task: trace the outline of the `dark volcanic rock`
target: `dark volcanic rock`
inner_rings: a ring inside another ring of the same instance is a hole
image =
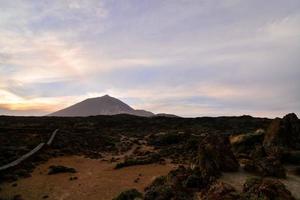
[[[210,135],[207,135],[201,142],[199,146],[198,156],[197,156],[195,165],[199,166],[200,170],[204,170],[208,172],[209,174],[213,173],[218,174],[218,171],[237,171],[239,167],[239,164],[234,155],[231,149],[231,145],[230,145],[228,137],[224,135],[219,135],[214,134]]]
[[[282,119],[277,118],[272,121],[265,135],[264,141],[263,143],[266,148],[270,147],[271,146],[278,146],[286,148],[296,149],[300,149],[300,125],[298,117],[293,113],[287,115]]]
[[[300,151],[290,151],[286,153],[283,157],[283,161],[291,164],[299,165],[300,163]]]
[[[267,154],[263,146],[261,145],[256,145],[252,151],[250,153],[250,158],[251,158],[255,160],[262,159],[266,157],[267,155]]]
[[[176,170],[170,171],[167,177],[167,181],[168,180],[170,185],[171,185],[175,188],[184,189],[182,190],[189,189],[193,189],[198,190],[208,186],[215,179],[205,176],[204,173],[197,168],[196,169],[186,168],[182,166],[179,166]]]
[[[168,200],[174,197],[174,191],[172,187],[168,184],[167,179],[166,177],[162,176],[163,177],[156,178],[150,185],[150,186],[145,189],[145,200]]]
[[[281,200],[292,200],[296,199],[291,195],[291,192],[286,189],[284,185],[279,181],[275,179],[265,178],[249,178],[245,183],[243,188],[244,196],[248,199],[259,199],[274,200],[272,199]]]
[[[24,200],[21,195],[15,195],[13,198],[13,200]]]
[[[240,194],[230,185],[222,182],[216,182],[216,183],[212,185],[206,193],[205,193],[203,198],[201,199],[210,200],[241,200],[242,198]]]
[[[293,171],[294,174],[298,176],[300,176],[300,167],[296,167]]]
[[[154,181],[150,186],[145,189],[145,200],[168,200],[172,199],[191,200],[193,199],[193,191],[199,191],[204,188],[208,187],[210,184],[209,180],[202,177],[201,172],[197,170],[193,170],[189,168],[187,168],[180,166],[175,170],[171,171],[167,176],[163,176],[156,179]]]
[[[286,176],[286,172],[280,161],[275,157],[267,156],[269,157],[265,157],[257,159],[245,159],[241,160],[242,166],[242,168],[246,171],[258,174],[259,175],[265,177],[272,177],[285,178]]]
[[[255,163],[252,159],[242,159],[241,161],[240,159],[241,165],[241,166],[245,171],[250,172],[255,172],[257,171]]]
[[[48,175],[56,174],[61,173],[76,173],[76,170],[73,168],[71,168],[63,166],[50,166],[49,169]]]
[[[215,157],[215,152],[211,149],[201,147],[199,151],[199,153],[196,159],[195,166],[197,168],[201,171],[202,177],[208,179],[212,177],[219,177],[221,174],[220,167],[218,162]]]
[[[203,179],[200,174],[192,174],[190,175],[189,175],[183,183],[183,186],[187,188],[199,188],[203,187],[204,183],[205,184]]]
[[[235,135],[231,135],[230,138],[230,142],[232,146],[233,152],[236,154],[249,154],[256,145],[261,145],[263,141],[264,137],[265,131],[261,129],[259,129],[254,132],[243,134]]]
[[[256,168],[258,173],[263,176],[269,176],[273,177],[284,178],[286,177],[286,173],[280,161],[275,157],[267,157],[265,158],[260,160],[256,162]]]

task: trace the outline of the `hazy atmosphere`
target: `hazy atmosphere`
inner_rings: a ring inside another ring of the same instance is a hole
[[[290,111],[300,115],[300,0],[177,0],[153,0],[149,1],[131,0],[100,0],[94,1],[56,0],[46,1],[0,0],[0,115],[44,115],[90,97],[95,97],[107,94],[120,99],[136,109],[145,109],[156,113],[161,112],[170,113],[182,116],[210,116],[247,114],[256,116],[281,117]]]

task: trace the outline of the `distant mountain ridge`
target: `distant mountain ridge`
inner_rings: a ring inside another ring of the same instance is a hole
[[[48,115],[49,116],[56,116],[69,117],[84,116],[107,115],[128,114],[138,116],[148,117],[152,117],[156,115],[155,114],[151,112],[143,110],[136,110],[131,107],[118,99],[110,96],[109,95],[105,95],[105,96],[93,98],[89,98],[81,102],[75,104],[64,109],[55,112]]]

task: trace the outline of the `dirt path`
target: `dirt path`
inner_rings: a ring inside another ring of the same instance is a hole
[[[17,186],[13,187],[12,183],[1,185],[0,197],[12,197],[17,194],[20,194],[26,200],[33,200],[42,199],[44,195],[49,195],[48,199],[55,200],[107,200],[111,199],[121,192],[127,189],[135,188],[141,191],[155,179],[156,177],[167,174],[175,166],[169,164],[163,165],[155,164],[139,166],[134,166],[116,170],[113,169],[115,165],[108,162],[76,156],[72,156],[70,157],[63,157],[51,159],[48,162],[37,167],[30,178],[22,179],[17,181]],[[50,165],[62,165],[75,168],[79,173],[74,174],[65,174],[47,175],[48,169]],[[70,182],[69,178],[75,176],[79,178]],[[135,180],[138,178],[139,180],[136,184]]]

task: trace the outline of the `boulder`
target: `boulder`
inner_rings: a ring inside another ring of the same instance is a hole
[[[232,146],[233,152],[236,154],[247,154],[250,152],[251,152],[255,145],[262,144],[264,137],[265,131],[262,129],[258,129],[257,131],[249,133],[236,135],[231,135],[230,138],[230,142]]]
[[[258,170],[257,169],[255,165],[255,162],[251,159],[242,159],[241,161],[240,159],[241,165],[241,166],[245,171],[254,173]]]
[[[171,200],[169,199],[192,200],[193,198],[193,193],[209,186],[210,182],[202,177],[201,172],[196,169],[186,168],[184,166],[180,166],[175,170],[170,171],[168,175],[160,177],[154,180],[145,190],[145,200]]]
[[[254,161],[255,160],[261,159],[267,156],[267,154],[263,146],[261,145],[256,145],[252,150],[250,153],[250,159],[251,157]]]
[[[186,188],[199,188],[203,187],[204,183],[203,184],[203,180],[201,176],[196,174],[191,174],[193,175],[189,175],[183,183],[183,186]]]
[[[221,173],[220,167],[215,154],[216,154],[215,150],[210,146],[207,145],[207,146],[199,148],[198,156],[196,157],[195,164],[196,167],[194,168],[201,172],[201,176],[205,179],[209,179],[212,177],[218,177],[222,174]]]
[[[280,161],[276,158],[270,156],[263,159],[259,160],[255,162],[256,170],[261,176],[269,177],[286,178],[286,172]]]
[[[255,199],[274,200],[272,199],[281,200],[295,200],[290,191],[286,189],[286,188],[283,183],[282,184],[279,180],[267,178],[250,178],[248,179],[247,179],[243,187],[243,194],[246,199]]]
[[[264,138],[263,145],[267,148],[271,147],[272,146],[277,146],[290,149],[300,149],[300,123],[298,117],[293,113],[287,115],[282,119],[277,118],[273,120],[267,130]]]
[[[285,154],[283,157],[283,162],[284,162],[296,165],[300,165],[300,151],[290,151],[286,153]]]
[[[198,155],[195,160],[195,164],[199,166],[200,170],[206,170],[209,175],[215,175],[219,174],[219,171],[227,172],[228,171],[237,171],[239,167],[239,164],[233,153],[231,149],[231,146],[228,137],[224,135],[216,134],[211,134],[202,139],[199,146]]]
[[[187,168],[183,166],[180,166],[175,170],[170,171],[167,177],[169,184],[173,186],[173,188],[191,189],[196,190],[200,190],[208,186],[216,179],[215,176],[210,176],[203,171],[198,168],[190,169],[192,168]]]
[[[216,182],[215,184],[211,186],[207,192],[203,195],[202,199],[209,200],[241,200],[242,198],[240,194],[230,185],[223,182]]]
[[[145,200],[168,200],[174,197],[174,191],[172,187],[168,184],[167,179],[165,176],[163,176],[155,179],[145,190]]]
[[[256,160],[248,159],[244,159],[241,161],[241,165],[244,170],[248,172],[255,173],[261,176],[266,177],[270,177],[285,178],[286,176],[286,172],[284,168],[279,160],[273,157],[266,157]]]
[[[295,175],[300,176],[300,167],[297,167],[292,171]]]

